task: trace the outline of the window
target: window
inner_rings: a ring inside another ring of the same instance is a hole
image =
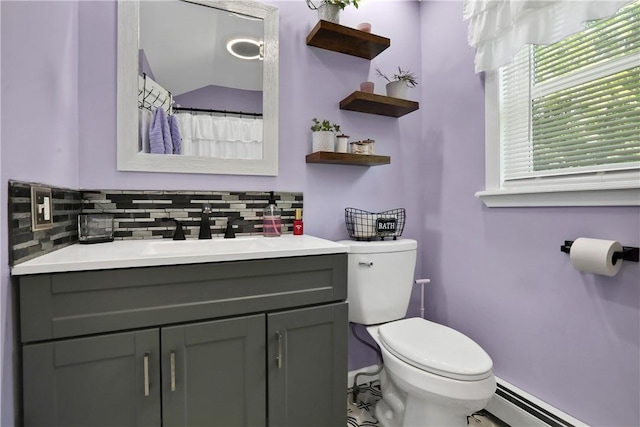
[[[486,190],[476,194],[489,206],[553,206],[640,205],[640,0],[623,7],[614,17],[589,23],[584,31],[547,46],[527,46],[519,52],[512,63],[486,75],[486,117],[487,171]]]

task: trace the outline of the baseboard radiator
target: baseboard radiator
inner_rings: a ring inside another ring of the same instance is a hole
[[[588,425],[501,379],[496,376],[497,390],[485,409],[492,414],[510,426],[525,427],[588,427]],[[361,372],[375,372],[378,366],[374,365],[357,370],[349,372],[348,381],[348,388],[352,387],[355,375]],[[358,376],[358,385],[374,381],[379,379],[377,375]]]
[[[497,388],[495,394],[485,409],[506,423],[512,426],[543,427],[587,427],[587,425],[558,409],[523,391],[496,376],[497,384]]]

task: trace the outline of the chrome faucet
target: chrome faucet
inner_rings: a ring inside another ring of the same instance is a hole
[[[212,239],[211,233],[209,216],[211,212],[211,207],[208,203],[204,203],[202,208],[199,235],[198,239]]]

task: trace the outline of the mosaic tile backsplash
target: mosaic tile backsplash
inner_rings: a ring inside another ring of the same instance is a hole
[[[134,239],[171,238],[175,228],[174,224],[166,219],[171,218],[181,221],[187,238],[197,238],[200,224],[202,208],[205,203],[211,205],[210,224],[213,237],[223,237],[228,218],[242,218],[234,222],[236,236],[262,234],[262,211],[268,204],[269,192],[181,191],[76,190],[57,188],[40,184],[36,185],[52,188],[54,224],[53,229],[31,232],[30,187],[33,183],[9,181],[9,226],[10,264],[13,265],[77,242],[77,215],[81,213],[114,214],[114,236],[115,240]],[[303,193],[285,192],[275,192],[276,204],[282,211],[282,233],[291,233],[296,208],[303,208]]]
[[[234,222],[236,235],[253,235],[262,233],[262,211],[268,205],[269,192],[214,192],[192,191],[107,191],[95,192],[83,191],[82,213],[109,213],[114,215],[114,238],[122,239],[171,238],[175,227],[167,218],[174,218],[182,223],[187,238],[197,238],[199,229],[203,205],[208,203],[211,207],[210,221],[212,236],[223,237],[228,218],[243,218]],[[302,193],[287,193],[275,192],[277,206],[282,210],[282,233],[291,233],[296,208],[302,208]]]
[[[52,191],[53,228],[47,230],[31,231],[31,183],[9,181],[8,202],[9,240],[9,264],[13,265],[36,257],[74,243],[78,241],[77,217],[81,210],[82,198],[80,191],[48,186]]]

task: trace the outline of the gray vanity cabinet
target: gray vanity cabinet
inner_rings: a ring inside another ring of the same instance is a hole
[[[23,421],[25,426],[173,426],[242,427],[333,426],[346,425],[347,350],[346,253],[291,258],[31,275],[17,277],[20,313]]]
[[[24,422],[25,426],[64,426],[69,427],[106,426],[160,426],[160,404],[159,337],[157,328],[140,332],[130,332],[27,345],[23,349],[23,380]],[[145,394],[145,380],[150,386]]]
[[[249,427],[266,425],[265,343],[265,315],[258,315],[231,319],[163,328],[161,332],[163,351],[163,387],[162,402],[163,426],[202,426],[221,427],[244,426]]]
[[[268,332],[271,357],[268,361],[269,397],[269,426],[288,427],[315,426],[319,427],[342,426],[346,423],[347,358],[344,346],[347,341],[348,312],[346,303],[268,314]]]

